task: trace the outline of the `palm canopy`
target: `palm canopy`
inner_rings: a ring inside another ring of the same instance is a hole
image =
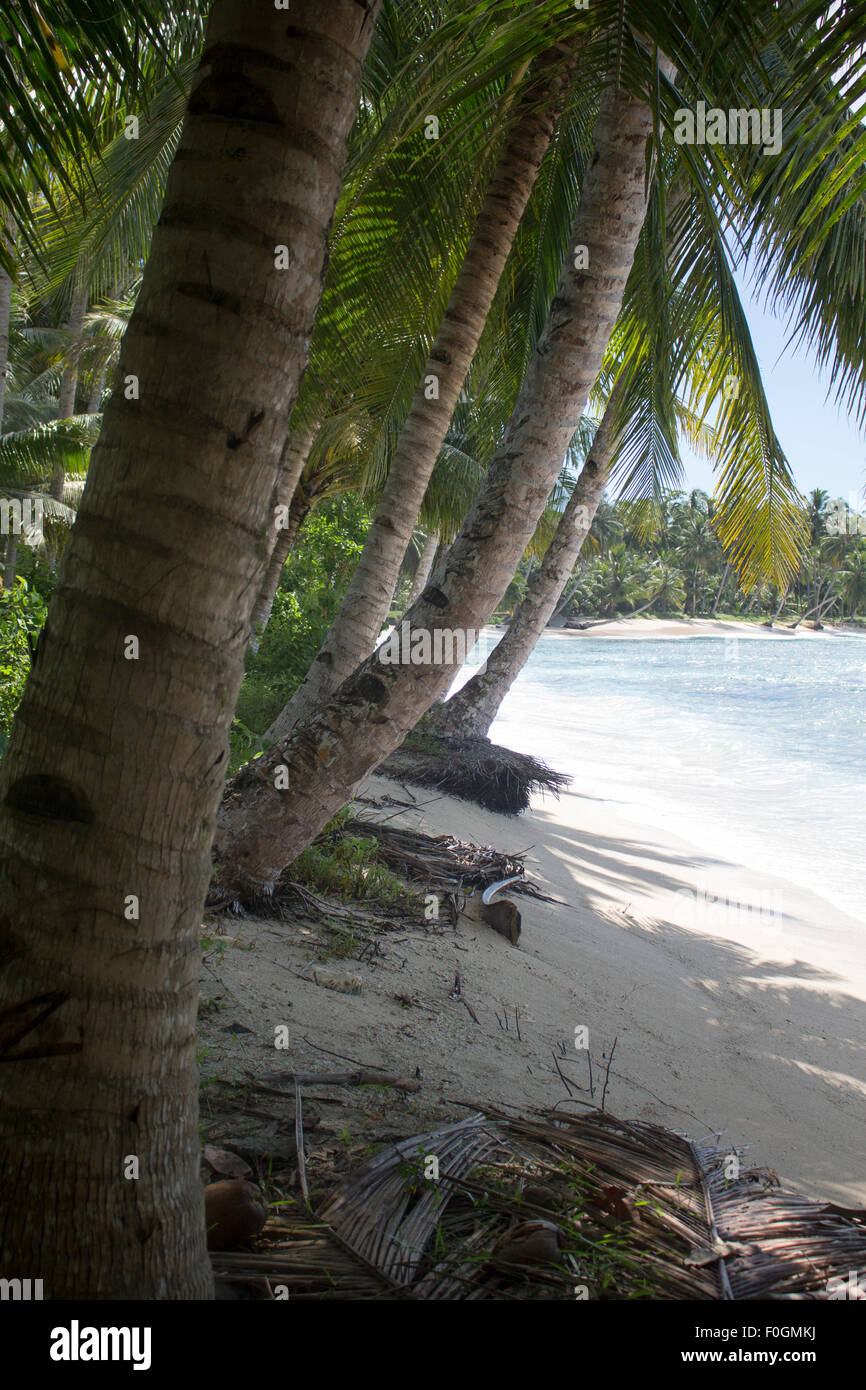
[[[623,320],[614,356],[634,376],[630,432],[621,452],[622,476],[635,496],[676,479],[678,430],[712,445],[719,469],[718,531],[746,583],[759,574],[780,579],[793,568],[801,542],[799,499],[773,428],[732,269],[746,253],[761,285],[789,307],[796,331],[830,366],[833,378],[860,410],[866,401],[862,317],[864,132],[850,108],[866,86],[854,4],[795,0],[772,7],[746,0],[710,7],[693,0],[595,0],[590,13],[562,0],[456,3],[452,0],[386,0],[375,32],[332,239],[330,267],[296,419],[321,420],[354,442],[339,464],[347,484],[375,488],[381,483],[429,346],[455,279],[506,123],[508,107],[536,56],[562,41],[580,49],[580,72],[527,211],[467,384],[466,409],[454,420],[424,521],[452,525],[464,503],[461,489],[490,459],[507,421],[565,254],[599,92],[609,77],[651,101],[655,112],[657,177],[634,288],[632,316]],[[101,135],[91,167],[55,175],[52,206],[37,207],[32,228],[50,252],[50,288],[87,268],[96,289],[110,291],[144,254],[182,117],[183,93],[200,42],[203,5],[165,41],[167,10],[143,14],[136,82],[118,87],[115,56],[80,64],[86,111]],[[669,133],[677,112],[700,101],[723,106],[780,106],[787,134],[779,156],[767,159],[754,146],[673,145]],[[125,140],[120,115],[146,91],[140,140]],[[677,65],[676,82],[649,76],[648,55],[658,45]],[[79,44],[93,6],[77,11]],[[106,32],[122,53],[126,29]],[[735,397],[724,393],[731,376],[742,385]],[[431,113],[438,123],[437,140],[428,139]]]
[[[24,240],[34,246],[31,197],[34,187],[51,203],[59,191],[73,192],[72,170],[86,166],[101,123],[121,113],[127,103],[138,99],[151,71],[171,67],[171,51],[179,30],[202,32],[203,8],[171,6],[160,0],[139,0],[133,10],[97,0],[24,0],[17,0],[0,14],[0,87],[4,92],[0,141],[0,202],[15,221]],[[0,248],[4,264],[11,270],[13,262],[7,248]]]

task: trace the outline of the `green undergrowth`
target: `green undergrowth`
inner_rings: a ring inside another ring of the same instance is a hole
[[[346,832],[345,826],[352,816],[349,808],[344,808],[325,828],[321,834],[292,864],[288,874],[292,880],[318,893],[351,901],[362,900],[391,907],[398,906],[417,910],[420,916],[423,909],[423,896],[411,889],[380,860],[377,839]]]

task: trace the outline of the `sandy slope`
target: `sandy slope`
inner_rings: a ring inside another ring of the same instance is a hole
[[[715,860],[662,832],[621,820],[608,803],[574,792],[514,820],[415,790],[423,810],[401,811],[394,820],[510,851],[526,850],[533,877],[565,907],[520,899],[524,932],[517,948],[472,922],[380,937],[381,955],[344,964],[364,981],[361,995],[342,995],[297,975],[307,956],[297,933],[275,923],[230,923],[231,946],[204,977],[221,1013],[201,1023],[213,1064],[231,1070],[335,1065],[331,1053],[422,1079],[422,1090],[414,1099],[393,1095],[383,1122],[399,1133],[423,1129],[443,1115],[463,1116],[459,1101],[530,1107],[567,1101],[555,1060],[572,1085],[572,1097],[599,1105],[613,1039],[606,1106],[619,1115],[657,1120],[697,1138],[721,1131],[732,1145],[745,1145],[748,1163],[773,1167],[785,1183],[851,1204],[866,1204],[866,979],[859,925],[805,890]],[[274,1058],[274,1026],[289,1020],[292,1049]],[[227,1016],[252,1030],[240,1043],[224,1033]],[[451,994],[456,970],[478,1021]],[[411,794],[374,778],[366,795]],[[589,1028],[589,1054],[574,1047],[575,1028]]]

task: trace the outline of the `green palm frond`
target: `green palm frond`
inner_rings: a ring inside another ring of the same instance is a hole
[[[79,416],[64,420],[55,420],[27,429],[4,434],[0,439],[0,486],[29,486],[42,482],[47,482],[59,468],[74,474],[86,471],[92,446],[98,434],[102,416]]]
[[[103,0],[41,0],[38,8],[32,0],[17,0],[0,14],[0,85],[4,92],[4,139],[0,144],[0,197],[14,218],[23,240],[34,245],[29,194],[36,187],[50,204],[59,190],[73,191],[72,168],[85,163],[97,139],[97,129],[106,109],[135,98],[149,63],[168,64],[178,31],[201,25],[203,11],[200,5],[191,5],[183,15],[156,0],[138,0],[133,13]],[[0,246],[0,256],[10,271],[15,267],[7,249]]]
[[[54,293],[68,280],[86,278],[92,302],[112,293],[115,286],[138,276],[138,267],[147,257],[152,233],[162,206],[166,178],[180,138],[189,84],[198,60],[189,57],[163,78],[138,116],[138,137],[130,140],[123,131],[110,137],[87,166],[76,176],[73,189],[64,197],[41,209],[34,218],[34,233],[39,239],[39,264],[46,269],[40,280],[40,293]],[[109,130],[117,123],[112,117]]]

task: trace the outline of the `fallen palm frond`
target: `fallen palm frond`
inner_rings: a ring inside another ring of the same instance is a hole
[[[459,894],[482,892],[494,884],[509,880],[509,890],[516,894],[524,894],[546,901],[556,901],[543,893],[525,877],[524,854],[507,855],[488,846],[479,846],[447,836],[432,837],[420,831],[392,826],[365,819],[346,822],[346,832],[373,837],[378,843],[378,856],[395,874],[441,892]]]
[[[295,1297],[295,1266],[299,1296],[438,1300],[615,1299],[718,1300],[863,1298],[856,1271],[866,1265],[866,1214],[769,1188],[763,1174],[744,1168],[732,1151],[692,1142],[657,1125],[619,1121],[599,1111],[583,1117],[511,1118],[493,1111],[397,1143],[365,1164],[328,1195],[313,1228],[309,1218],[292,1218],[292,1230],[279,1247],[256,1256],[214,1257],[214,1266],[250,1279],[279,1278]]]
[[[282,918],[295,915],[299,910],[327,922],[333,931],[341,930],[340,921],[372,931],[391,928],[407,918],[423,915],[422,891],[438,893],[452,901],[455,921],[462,896],[495,892],[498,885],[507,884],[510,893],[526,895],[549,902],[556,902],[525,877],[525,854],[507,855],[488,846],[480,846],[448,836],[432,837],[421,831],[392,826],[369,819],[353,819],[342,813],[309,847],[322,859],[333,856],[342,839],[374,846],[376,861],[399,889],[404,882],[418,887],[396,893],[386,882],[387,893],[377,898],[374,884],[366,901],[354,899],[356,894],[339,893],[343,906],[332,895],[315,893],[308,883],[296,881],[299,860],[288,866],[278,881],[275,891],[257,904],[256,911],[263,916]],[[210,909],[233,911],[231,904],[212,895]]]
[[[211,1256],[218,1297],[315,1299],[370,1300],[401,1297],[400,1293],[389,1281],[341,1244],[332,1230],[300,1208],[291,1208],[283,1218],[268,1221],[263,1231],[259,1248],[254,1252],[218,1252]]]
[[[517,814],[529,807],[531,794],[536,791],[548,791],[557,796],[572,780],[564,774],[556,772],[539,759],[492,743],[487,738],[449,737],[425,732],[410,734],[402,746],[393,752],[377,769],[379,774],[413,785],[434,788],[444,794],[473,802],[487,809],[503,814]]]

